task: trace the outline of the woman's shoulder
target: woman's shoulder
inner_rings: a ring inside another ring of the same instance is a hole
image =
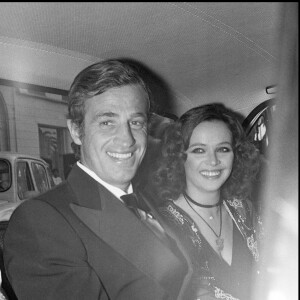
[[[230,207],[236,210],[246,210],[252,212],[253,208],[253,205],[250,199],[246,198],[233,197],[232,199],[227,199],[223,201]]]
[[[236,218],[245,220],[249,221],[253,219],[253,215],[256,215],[253,204],[252,205],[251,200],[247,199],[235,198],[230,199],[224,200],[224,201],[229,210],[232,214],[233,218],[237,219]]]

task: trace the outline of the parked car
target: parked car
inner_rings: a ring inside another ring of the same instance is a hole
[[[23,201],[33,197],[50,189],[55,186],[52,178],[50,169],[48,164],[41,158],[25,154],[9,152],[0,152],[0,220],[8,220],[13,210]]]

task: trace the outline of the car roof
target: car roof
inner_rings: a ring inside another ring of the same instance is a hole
[[[4,158],[13,161],[11,160],[20,159],[26,159],[37,160],[43,162],[43,163],[48,165],[43,159],[37,156],[35,156],[28,154],[15,152],[5,151],[0,151],[0,158]]]

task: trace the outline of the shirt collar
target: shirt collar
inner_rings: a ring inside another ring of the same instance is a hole
[[[121,196],[128,194],[133,192],[133,188],[131,182],[128,188],[127,193],[121,189],[110,184],[109,184],[101,179],[100,177],[96,175],[96,173],[91,170],[78,161],[77,160],[77,165],[84,171],[94,179],[106,188],[119,199],[122,201],[121,198]]]

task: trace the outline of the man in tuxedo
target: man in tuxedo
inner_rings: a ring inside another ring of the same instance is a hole
[[[180,298],[181,287],[187,272],[187,265],[173,240],[169,238],[155,218],[155,211],[150,211],[151,204],[144,198],[131,198],[127,194],[135,192],[131,182],[144,156],[147,146],[147,124],[151,103],[148,88],[136,69],[130,64],[120,60],[112,59],[93,64],[79,73],[72,84],[69,93],[68,113],[67,124],[74,143],[80,147],[80,159],[73,167],[66,181],[52,190],[26,201],[15,210],[6,231],[4,243],[4,259],[8,277],[19,300],[39,300],[43,299],[62,300],[90,300],[103,299],[153,300],[168,299],[172,300]]]

